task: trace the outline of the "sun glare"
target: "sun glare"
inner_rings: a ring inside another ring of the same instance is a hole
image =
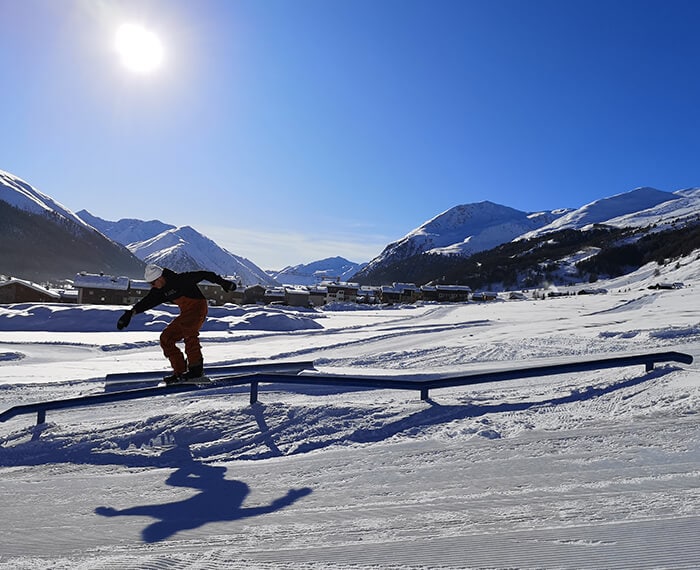
[[[151,31],[138,24],[126,23],[118,27],[115,38],[115,47],[124,65],[132,72],[145,74],[155,71],[162,63],[164,52],[162,44],[157,36]]]

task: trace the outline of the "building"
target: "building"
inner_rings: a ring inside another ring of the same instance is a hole
[[[285,303],[290,306],[301,307],[311,307],[310,292],[308,289],[299,287],[287,287],[285,290]]]
[[[323,306],[326,302],[327,296],[327,288],[324,286],[318,285],[307,287],[309,294],[309,302],[310,306],[315,307]]]
[[[470,287],[457,285],[438,285],[430,286],[426,285],[421,287],[421,292],[423,300],[427,301],[442,302],[467,302],[472,291]]]
[[[58,292],[51,291],[35,283],[15,278],[11,278],[8,280],[0,281],[0,304],[47,302],[61,302],[61,296]]]
[[[141,299],[146,296],[152,287],[147,281],[143,280],[130,280],[129,284],[128,295],[128,302],[125,304],[131,305],[135,304]]]
[[[242,300],[243,304],[256,304],[265,302],[265,296],[266,288],[261,285],[257,284],[246,288],[243,292],[243,296]]]
[[[211,283],[207,281],[201,281],[199,287],[211,305],[223,305],[227,303],[241,303],[243,298],[243,293],[237,290],[227,292],[219,285]]]
[[[380,292],[381,288],[377,286],[361,286],[359,290],[357,302],[359,303],[366,304],[376,304],[380,302]]]
[[[338,302],[351,302],[353,303],[357,301],[360,285],[356,283],[338,282],[323,282],[322,286],[326,287],[327,292],[326,297],[327,303]]]
[[[473,294],[472,299],[474,301],[493,301],[499,298],[496,292],[485,291],[483,292],[477,292]]]
[[[83,272],[77,274],[73,284],[78,290],[78,304],[115,305],[130,305],[130,281],[128,277],[114,277],[109,275],[99,274],[91,274]]]
[[[421,291],[414,283],[394,283],[390,286],[382,286],[380,289],[380,298],[382,303],[392,304],[395,303],[412,303],[421,299]]]
[[[274,303],[281,304],[286,304],[286,293],[284,287],[268,287],[265,291],[264,296],[264,300],[265,304],[270,304]]]

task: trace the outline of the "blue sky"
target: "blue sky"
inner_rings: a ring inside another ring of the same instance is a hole
[[[74,211],[84,208],[105,219],[138,218],[191,226],[263,268],[278,268],[336,255],[367,262],[389,244],[436,215],[456,205],[487,200],[526,211],[582,206],[590,201],[648,185],[668,192],[700,185],[700,2],[693,0],[275,0],[0,0],[0,66],[2,70],[0,168],[14,173]],[[148,74],[136,74],[122,65],[113,46],[117,27],[125,21],[142,23],[160,37],[165,55],[162,66]]]

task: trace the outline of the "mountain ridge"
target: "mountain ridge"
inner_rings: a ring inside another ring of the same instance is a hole
[[[232,253],[219,246],[213,241],[190,226],[176,227],[158,220],[144,221],[133,219],[123,219],[116,222],[105,220],[88,213],[90,219],[103,229],[107,236],[121,243],[145,263],[152,263],[166,267],[178,272],[201,270],[206,270],[237,278],[243,286],[258,284],[267,285],[276,285],[276,281],[250,260]]]
[[[485,202],[456,206],[430,220],[401,239],[388,245],[382,253],[353,278],[364,284],[404,280],[419,273],[425,278],[427,274],[418,272],[410,265],[433,266],[436,272],[446,272],[446,264],[435,259],[422,261],[419,257],[446,254],[456,257],[455,262],[515,241],[538,238],[566,230],[582,231],[601,224],[616,228],[635,228],[639,230],[647,226],[659,231],[681,224],[691,224],[700,219],[700,188],[690,188],[671,193],[647,187],[641,187],[630,191],[594,201],[577,209],[554,210],[544,213],[529,214],[508,208],[494,208],[491,202]],[[441,236],[442,245],[435,247],[434,235],[439,235],[432,230],[438,221],[457,217],[458,223]],[[517,227],[522,227],[524,218],[530,219],[535,227],[516,236]],[[474,227],[468,224],[473,218],[478,222]],[[472,216],[459,216],[465,211],[471,212]],[[487,210],[473,215],[474,209]],[[514,222],[519,225],[514,228],[508,225]],[[453,241],[461,236],[463,241]],[[500,244],[492,245],[501,239]]]
[[[446,274],[451,259],[456,262],[519,240],[534,239],[564,231],[582,231],[594,227],[629,228],[651,232],[700,223],[700,188],[693,187],[670,193],[649,187],[642,187],[591,202],[577,209],[559,209],[537,212],[526,212],[487,201],[458,205],[435,216],[400,239],[387,245],[381,254],[366,264],[356,264],[338,256],[285,268],[277,272],[265,272],[249,260],[227,251],[189,226],[178,227],[156,220],[145,221],[128,218],[113,222],[99,218],[84,210],[78,215],[21,179],[0,169],[0,197],[4,223],[0,233],[4,255],[0,273],[43,279],[47,274],[61,271],[58,259],[67,266],[60,277],[67,277],[66,271],[109,271],[135,277],[140,274],[144,263],[153,262],[179,270],[208,269],[225,275],[239,275],[243,284],[312,284],[325,277],[371,283],[373,275],[382,275],[383,283],[388,279],[404,281],[415,272],[409,266],[422,256],[428,256],[430,265],[439,265]],[[627,240],[638,240],[644,232],[639,231],[625,234]],[[567,242],[586,241],[567,237]],[[50,243],[39,238],[51,235]],[[586,258],[596,257],[588,251]],[[441,256],[445,262],[435,263]]]
[[[170,229],[174,229],[175,225],[167,224],[159,220],[154,220],[144,221],[132,218],[127,218],[121,219],[115,222],[106,220],[92,214],[88,211],[84,209],[75,213],[78,217],[114,241],[128,247],[132,243],[144,241]]]
[[[319,260],[306,264],[301,264],[293,266],[288,266],[279,271],[272,272],[271,274],[277,282],[288,285],[314,285],[325,279],[341,281],[347,281],[352,278],[355,274],[366,266],[366,263],[356,263],[348,260],[340,256],[336,256]]]
[[[114,273],[135,278],[143,275],[143,263],[124,247],[111,240],[82,220],[65,207],[39,191],[23,180],[5,171],[0,171],[0,264],[0,273],[11,276],[17,276],[38,281],[73,278],[76,273],[83,271]]]
[[[450,255],[466,256],[486,250],[550,223],[568,210],[554,210],[545,212],[529,213],[488,201],[455,206],[437,215],[395,242],[390,244],[359,273],[364,274],[369,273],[381,266],[397,262],[421,253],[436,253]]]

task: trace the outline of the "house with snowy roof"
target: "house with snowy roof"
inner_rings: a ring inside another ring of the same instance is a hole
[[[74,286],[78,291],[78,304],[102,304],[125,305],[130,304],[129,287],[130,289],[130,279],[127,277],[115,277],[110,275],[81,272],[77,274],[74,280]]]
[[[425,285],[421,287],[422,298],[424,301],[445,302],[467,302],[472,291],[469,286],[459,285],[451,285],[439,284],[437,285]]]
[[[380,298],[382,303],[413,303],[421,298],[421,292],[419,287],[412,283],[394,283],[390,286],[386,285],[381,286],[380,291]]]
[[[5,280],[0,281],[0,304],[47,302],[61,302],[61,295],[57,292],[51,291],[40,285],[32,282],[16,278],[10,278]]]
[[[328,303],[339,302],[356,302],[359,294],[360,285],[356,283],[341,282],[337,282],[322,282],[321,285],[325,287],[327,292],[326,298]]]

